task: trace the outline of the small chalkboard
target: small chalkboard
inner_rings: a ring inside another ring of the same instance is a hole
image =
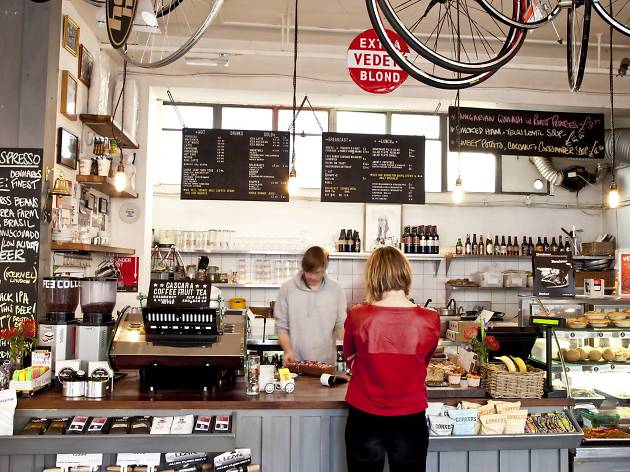
[[[198,129],[184,128],[183,133],[182,175],[180,199],[185,200],[239,200],[262,201],[288,201],[289,149],[289,132],[209,129]]]
[[[25,319],[37,317],[37,305],[40,241],[40,223],[43,149],[0,148],[0,330],[15,327]],[[7,341],[3,338],[0,342],[0,359],[8,357]]]
[[[536,253],[533,257],[533,279],[534,277],[533,292],[534,296],[553,297],[575,297],[575,285],[572,255],[569,251],[560,253]]]
[[[457,107],[449,107],[449,151],[454,151],[490,153],[501,155],[509,155],[601,159],[605,158],[604,135],[604,115],[599,113],[572,113],[500,109],[460,108],[459,125],[460,132],[458,137]]]
[[[187,280],[159,280],[151,280],[147,302],[147,306],[151,308],[169,307],[178,308],[205,308],[209,307],[210,301],[210,283]]]
[[[321,201],[330,202],[398,203],[407,204],[425,204],[424,180],[425,154],[425,136],[373,135],[369,134],[323,133]]]

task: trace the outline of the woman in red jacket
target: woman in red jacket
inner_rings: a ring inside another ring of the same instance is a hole
[[[383,472],[386,453],[391,472],[425,472],[428,441],[428,431],[424,412],[428,405],[425,383],[426,369],[438,342],[440,323],[438,312],[419,307],[408,300],[412,279],[412,272],[408,261],[400,251],[392,247],[380,247],[373,252],[366,265],[365,284],[368,304],[356,306],[350,309],[345,323],[344,354],[353,372],[346,396],[349,411],[345,434],[348,472]]]

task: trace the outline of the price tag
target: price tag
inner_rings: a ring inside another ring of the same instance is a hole
[[[563,333],[565,338],[572,339],[587,339],[591,337],[592,337],[592,333],[585,331],[566,331]]]
[[[103,462],[103,454],[58,454],[56,457],[56,466],[66,470],[71,467],[87,466],[91,468],[94,467],[101,466]]]
[[[124,467],[141,464],[141,465],[145,465],[151,469],[155,467],[159,466],[161,454],[159,453],[119,453],[117,456],[116,466],[117,465]]]
[[[592,372],[604,373],[613,371],[615,367],[615,366],[611,364],[602,364],[604,365],[597,366],[593,366]]]

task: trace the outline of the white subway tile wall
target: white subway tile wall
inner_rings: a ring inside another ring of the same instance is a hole
[[[244,297],[250,306],[268,306],[271,301],[276,301],[279,286],[294,275],[299,265],[300,256],[285,256],[238,254],[227,254],[210,256],[210,265],[219,266],[219,272],[231,273],[245,266],[245,274],[239,273],[239,280],[243,283],[260,284],[264,287],[231,287],[222,289],[222,295],[227,300],[234,297]],[[430,306],[443,306],[447,303],[445,283],[450,279],[461,278],[472,278],[473,274],[491,269],[503,270],[531,270],[531,263],[526,260],[492,258],[479,260],[455,260],[451,262],[448,275],[446,275],[444,260],[440,265],[437,277],[434,273],[434,262],[410,260],[413,274],[413,281],[410,295],[418,304],[423,305],[428,298],[432,300]],[[349,307],[365,301],[364,279],[365,260],[332,260],[329,265],[328,272],[329,277],[339,282],[345,291]],[[528,294],[527,290],[482,290],[468,289],[453,291],[450,295],[458,301],[491,301],[494,310],[506,313],[506,317],[515,316],[518,310],[519,294]],[[183,257],[185,265],[197,263],[198,257],[186,253]],[[257,278],[266,274],[268,279],[263,280]],[[264,272],[265,266],[269,272]]]

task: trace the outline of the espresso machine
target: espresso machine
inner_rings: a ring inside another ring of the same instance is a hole
[[[43,277],[44,301],[46,311],[45,318],[39,325],[38,342],[40,346],[51,348],[52,368],[54,369],[57,362],[74,358],[76,326],[75,313],[79,303],[80,287],[80,279],[72,277]]]
[[[90,361],[106,361],[115,323],[112,316],[116,304],[117,284],[117,278],[93,277],[81,279],[80,294],[80,299],[82,319],[77,322],[76,351],[76,358],[81,360],[81,369],[86,370]]]

